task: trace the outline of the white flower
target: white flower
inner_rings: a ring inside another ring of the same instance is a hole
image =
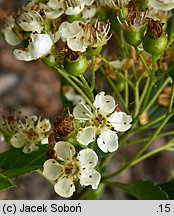
[[[4,136],[2,137],[10,137],[12,136],[16,133],[16,129],[18,124],[19,114],[15,112],[6,116],[2,115],[0,115],[0,134]]]
[[[27,118],[26,119],[24,124],[22,121],[19,121],[16,129],[17,132],[11,137],[11,142],[12,146],[16,148],[20,148],[23,147],[23,152],[27,154],[29,154],[32,152],[37,150],[38,149],[38,145],[42,143],[43,140],[45,143],[46,133],[50,130],[51,126],[51,125],[48,119],[41,119],[41,117],[37,118],[36,116],[31,116]]]
[[[96,154],[93,150],[89,149],[84,149],[80,151],[77,155],[77,157],[75,157],[76,152],[74,146],[68,142],[60,141],[58,142],[57,142],[54,148],[57,159],[50,159],[45,162],[43,166],[44,167],[43,171],[43,175],[50,180],[55,182],[54,188],[57,194],[58,194],[63,197],[68,197],[72,196],[75,190],[75,186],[74,182],[78,180],[80,180],[80,184],[83,186],[87,186],[91,185],[93,189],[97,189],[98,186],[100,181],[101,177],[100,173],[95,170],[94,168],[97,164],[98,160],[98,158]]]
[[[88,47],[97,48],[97,47],[105,45],[109,39],[110,39],[111,35],[108,36],[110,28],[110,24],[108,20],[106,24],[105,24],[100,21],[100,19],[97,19],[95,23],[90,22],[86,23],[86,24],[79,21],[75,21],[71,23],[70,23],[66,21],[61,24],[58,31],[59,31],[61,39],[65,42],[67,42],[68,47],[72,50],[75,51],[85,52]]]
[[[27,61],[35,60],[47,54],[48,54],[52,47],[53,43],[50,36],[47,34],[34,34],[30,36],[32,41],[28,44],[30,45],[25,49],[16,49],[14,50],[14,54],[16,58],[16,59],[20,60]]]
[[[18,19],[17,20],[18,23],[21,28],[25,31],[41,33],[41,31],[42,31],[44,27],[43,26],[43,22],[44,22],[43,18],[39,13],[38,11],[34,10],[28,10],[26,11],[22,11],[22,12]]]
[[[98,4],[101,6],[108,6],[113,8],[113,7],[117,9],[119,9],[121,7],[126,6],[129,2],[131,0],[98,0]]]
[[[84,9],[85,6],[87,5],[87,6],[91,5],[94,1],[95,0],[67,0],[49,0],[48,5],[50,9],[46,12],[47,17],[51,19],[55,19],[59,17],[64,13],[67,15],[77,15],[81,13]]]
[[[85,103],[85,101],[81,95],[77,94],[76,93],[72,87],[68,85],[64,85],[62,89],[65,97],[67,100],[71,101],[74,106],[78,105],[80,102]]]
[[[75,107],[73,111],[73,115],[76,117],[74,118],[87,123],[87,126],[83,128],[80,128],[78,133],[77,136],[77,141],[83,145],[87,145],[96,139],[96,136],[99,135],[97,139],[97,143],[100,149],[105,153],[110,152],[117,150],[118,146],[118,140],[117,131],[122,132],[126,131],[127,130],[131,127],[132,117],[123,112],[119,112],[115,111],[116,106],[115,101],[113,97],[108,95],[106,95],[106,97],[104,92],[100,92],[100,93],[96,95],[94,103],[95,110],[92,112],[90,108],[82,103]]]
[[[9,44],[13,46],[20,44],[21,40],[20,39],[16,33],[15,30],[17,26],[17,25],[14,18],[12,17],[14,16],[10,16],[8,19],[6,25],[5,23],[6,27],[1,31],[4,33],[5,41]]]
[[[169,11],[173,9],[174,7],[174,0],[149,0],[148,3],[149,6],[152,7],[157,10],[165,11]]]
[[[68,47],[72,50],[75,51],[79,51],[84,52],[87,48],[87,47],[81,39],[83,36],[83,31],[81,27],[81,22],[77,21],[70,23],[66,21],[60,25],[58,32],[59,31],[60,36],[62,40],[62,41],[67,42]]]

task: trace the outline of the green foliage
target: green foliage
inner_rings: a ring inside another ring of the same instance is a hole
[[[170,200],[174,200],[174,179],[172,179],[172,180],[166,183],[160,185],[160,186],[164,192],[165,191],[168,195]]]
[[[161,187],[157,185],[150,181],[141,180],[134,183],[128,184],[116,183],[112,183],[112,185],[118,187],[122,189],[137,199],[142,200],[167,200],[169,197],[165,191],[163,191]]]
[[[9,178],[1,174],[0,175],[0,191],[1,191],[11,188],[16,186],[11,182]]]
[[[105,186],[105,185],[101,183],[98,188],[97,190],[89,190],[85,195],[83,198],[85,200],[98,200],[102,198],[104,192]]]
[[[23,153],[21,149],[12,148],[9,150],[0,154],[0,166],[1,174],[9,178],[14,178],[18,176],[23,175],[34,170],[41,168],[43,163],[47,160],[47,156],[46,154],[48,146],[49,145],[41,145],[39,148],[39,150],[34,152],[33,153],[28,155]]]

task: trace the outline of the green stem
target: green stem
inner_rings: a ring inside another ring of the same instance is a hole
[[[158,152],[165,150],[169,150],[167,149],[173,146],[174,146],[174,143],[170,144],[172,143],[165,145],[153,150],[154,151],[151,151],[135,160],[131,165],[132,166],[142,161],[143,160],[148,159],[146,158],[150,157],[155,154],[160,153]]]
[[[110,79],[107,75],[105,76],[108,82],[112,88],[118,99],[122,105],[125,111],[128,112],[129,112],[125,104],[125,102],[123,98],[116,87],[116,86],[112,80],[113,79]],[[100,67],[100,69],[103,75],[105,75],[105,71],[104,71],[103,67]]]
[[[137,53],[137,54],[141,60],[149,75],[150,76],[151,76],[151,72],[143,56],[140,51],[139,51],[137,47],[135,49]]]
[[[123,79],[125,82],[126,80],[126,84],[127,82],[133,90],[134,88],[134,84],[129,80],[127,76],[125,76],[120,72],[117,73],[119,77]]]
[[[139,113],[139,86],[137,82],[135,83],[134,94],[135,103],[134,110],[134,117],[132,118],[135,118]]]
[[[146,95],[145,95],[143,104],[142,109],[146,109],[145,108],[146,104],[150,96],[151,91],[155,82],[155,76],[156,64],[155,60],[156,62],[156,58],[154,56],[153,58],[153,67],[150,77],[150,81],[149,86],[147,90]],[[142,114],[144,110],[141,112]]]
[[[121,166],[116,171],[112,173],[107,176],[104,177],[104,179],[108,179],[109,178],[117,175],[127,168],[131,166],[132,166],[133,162],[138,159],[151,144],[153,141],[157,136],[162,129],[174,113],[174,111],[170,112],[172,113],[168,113],[167,112],[166,117],[164,120],[154,133],[149,140],[137,154],[129,161]]]
[[[124,94],[125,98],[125,106],[128,110],[129,100],[129,89],[128,82],[125,82],[125,96]],[[128,77],[128,71],[126,71],[128,70],[124,71],[124,76],[127,81]]]
[[[132,145],[142,143],[148,141],[149,138],[142,138],[140,139],[132,140],[131,143],[128,139],[128,142],[123,144],[122,145],[122,146],[127,145]],[[174,135],[174,131],[168,131],[166,132],[161,133],[155,138],[158,138],[168,136]]]
[[[80,75],[79,77],[81,80],[83,84],[83,87],[86,93],[87,94],[88,94],[91,99],[92,102],[94,102],[94,96],[93,92],[90,87],[88,83],[83,75]]]
[[[91,56],[92,62],[92,67],[91,74],[92,72],[91,83],[91,90],[93,91],[95,87],[95,56],[93,56],[92,58]]]
[[[148,89],[150,80],[150,77],[147,77],[146,83],[144,87],[143,91],[141,95],[139,103],[140,103],[140,107],[141,105],[143,102],[143,101]]]
[[[56,66],[52,67],[63,77],[71,84],[74,88],[86,101],[90,106],[92,109],[95,109],[93,105],[93,103],[92,99],[89,99],[85,93],[80,89],[82,88],[79,88],[79,87],[68,75],[64,70]]]
[[[162,91],[171,80],[170,76],[169,78],[168,76],[165,82],[164,82],[156,93],[145,108],[142,110],[142,113],[148,110],[153,104],[158,97]]]

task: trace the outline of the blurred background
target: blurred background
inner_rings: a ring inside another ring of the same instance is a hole
[[[60,91],[61,85],[59,81],[59,77],[57,73],[43,64],[41,61],[28,62],[30,63],[15,60],[13,53],[14,48],[5,43],[2,33],[0,35],[0,110],[6,112],[14,109],[22,111],[23,115],[41,114],[52,120],[61,115],[62,107],[60,97]],[[174,167],[174,157],[172,152],[163,152],[131,168],[126,170],[118,176],[114,178],[114,180],[128,183],[141,179],[152,180],[158,183],[162,183],[170,179],[170,172]],[[4,192],[0,192],[0,199],[62,199],[54,191],[52,186],[41,176],[34,172],[18,178],[14,182],[18,187]],[[2,29],[6,18],[22,4],[24,4],[28,1],[20,0],[17,1],[13,0],[0,0],[0,28]],[[131,158],[139,148],[139,146],[131,146],[117,150],[115,156],[109,165],[111,170],[115,170],[118,165],[127,158]],[[107,187],[106,186],[104,194],[100,199],[132,199],[130,197],[119,189]],[[154,144],[153,147],[162,145],[165,141],[164,139],[157,139]],[[4,143],[0,143],[0,152],[3,152],[8,146]]]

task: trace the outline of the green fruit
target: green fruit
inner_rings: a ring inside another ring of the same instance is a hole
[[[46,57],[42,57],[41,59],[43,63],[51,67],[55,66],[59,64],[59,62],[57,62],[56,57],[55,55],[51,54],[47,55]]]
[[[125,39],[127,43],[131,45],[132,46],[136,47],[136,46],[140,45],[143,40],[144,31],[146,26],[143,26],[140,28],[134,26],[130,26],[130,27],[124,30],[123,29]]]
[[[165,49],[167,45],[167,38],[165,33],[162,34],[159,38],[155,37],[152,36],[147,33],[144,38],[143,41],[143,46],[144,50],[154,56],[158,56],[158,55],[162,54]]]
[[[68,59],[65,59],[64,63],[64,67],[67,72],[68,73],[73,76],[78,76],[83,74],[86,70],[88,66],[88,62],[86,56],[84,55],[79,56],[76,60],[73,60],[73,61],[67,58]]]
[[[88,47],[87,51],[90,56],[92,57],[96,56],[101,52],[102,48],[102,46],[100,46],[96,48]]]
[[[122,92],[125,88],[125,81],[123,80],[118,80],[116,83],[116,87],[119,92]]]

